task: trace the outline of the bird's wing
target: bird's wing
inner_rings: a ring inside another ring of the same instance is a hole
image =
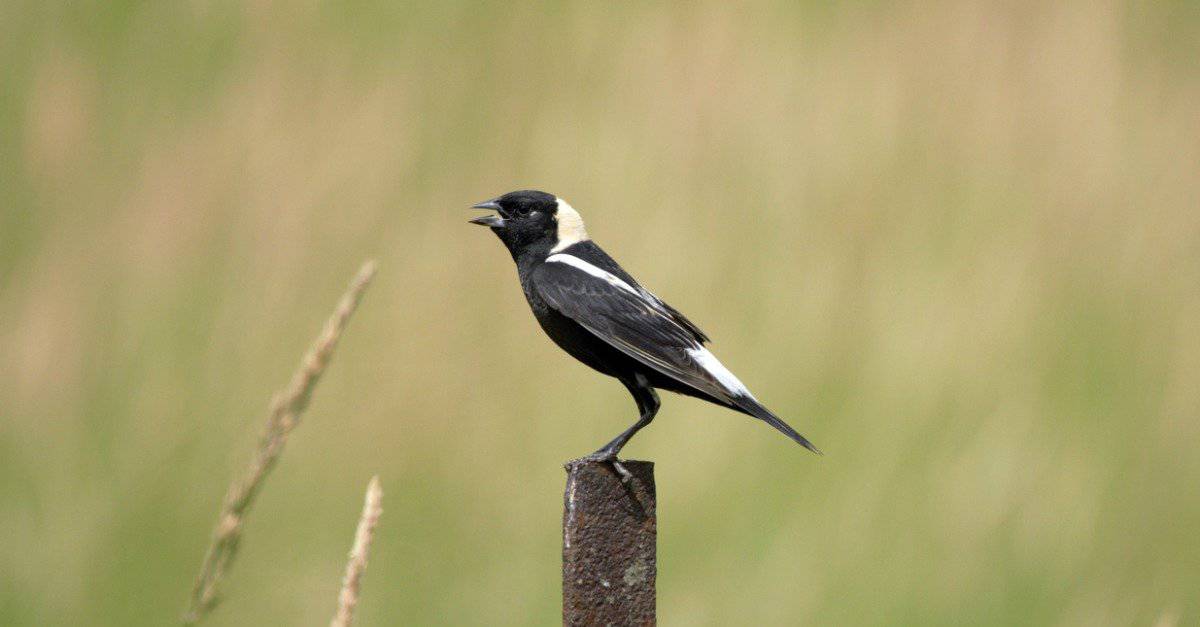
[[[552,307],[606,342],[654,370],[723,401],[730,402],[750,396],[744,385],[701,344],[693,325],[680,324],[678,312],[613,274],[574,256],[560,253],[551,256],[533,272],[532,284],[542,298]]]
[[[639,288],[644,295],[649,296],[651,299],[664,309],[667,314],[677,323],[689,331],[697,341],[702,344],[710,341],[710,339],[698,326],[687,318],[680,312],[644,288]]]

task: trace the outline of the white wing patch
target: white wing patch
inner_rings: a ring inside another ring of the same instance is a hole
[[[753,397],[743,383],[730,371],[706,348],[702,346],[686,350],[694,361],[717,379],[717,381],[731,393],[740,396]]]
[[[556,198],[557,206],[556,216],[557,224],[557,242],[550,252],[555,253],[563,250],[572,245],[589,239],[581,215],[569,204],[560,198]]]
[[[551,255],[547,257],[546,262],[564,263],[631,293],[640,296],[640,293],[630,285],[619,277],[575,256],[560,253]]]

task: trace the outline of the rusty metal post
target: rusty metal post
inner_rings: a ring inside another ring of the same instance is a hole
[[[623,482],[611,464],[594,462],[569,464],[564,503],[563,534],[563,623],[568,626],[601,625],[624,626],[653,626],[656,620],[656,496],[652,461],[623,461],[623,465],[632,475],[631,481]]]

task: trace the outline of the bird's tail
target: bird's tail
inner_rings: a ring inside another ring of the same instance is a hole
[[[763,421],[807,449],[819,455],[823,454],[809,440],[795,430],[789,425],[751,397],[747,396],[737,397],[733,402],[735,408],[747,414]]]

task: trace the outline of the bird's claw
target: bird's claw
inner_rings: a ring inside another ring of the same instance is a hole
[[[565,465],[567,469],[571,469],[576,466],[587,463],[607,463],[611,464],[615,472],[620,476],[622,483],[628,483],[633,480],[633,475],[618,459],[616,453],[600,450],[586,456],[569,461]]]
[[[615,471],[620,475],[622,483],[627,484],[633,480],[633,474],[625,468],[623,464],[614,457],[611,463]]]

